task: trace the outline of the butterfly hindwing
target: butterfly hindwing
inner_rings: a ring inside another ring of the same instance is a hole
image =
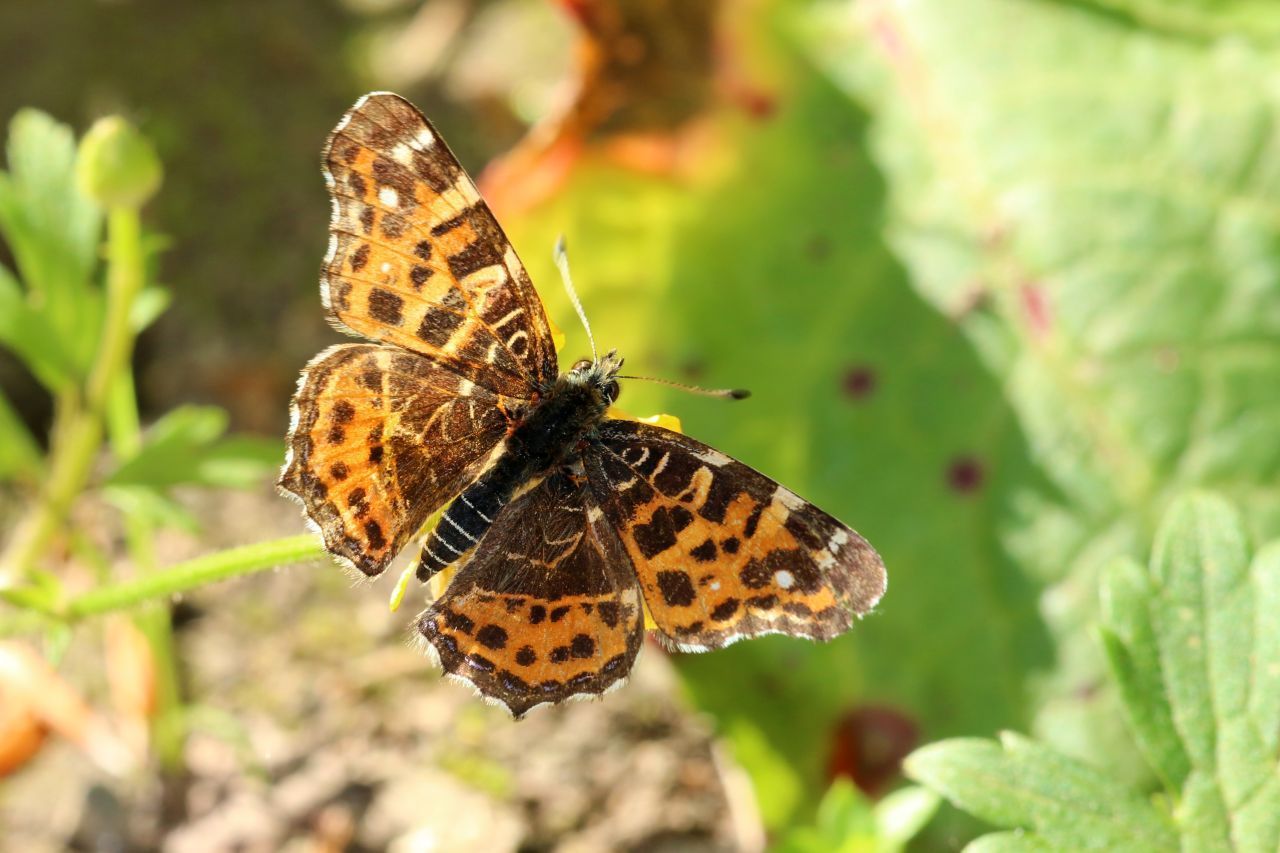
[[[448,673],[466,680],[487,697],[503,703],[517,718],[535,705],[560,702],[575,696],[602,694],[622,681],[630,670],[643,639],[643,612],[640,592],[621,543],[585,484],[557,471],[538,482],[504,508],[477,546],[466,556],[443,596],[419,617],[418,628]]]
[[[325,173],[333,203],[330,248],[323,267],[322,296],[335,323],[365,337],[417,351],[452,367],[453,371],[497,393],[526,398],[557,375],[556,356],[543,307],[520,260],[470,179],[434,129],[411,103],[391,93],[374,93],[360,98],[331,134],[324,153]]]
[[[503,436],[508,425],[503,408],[518,401],[499,397],[416,352],[372,344],[347,344],[326,349],[305,368],[294,402],[294,419],[288,439],[288,456],[279,486],[302,501],[308,516],[321,530],[327,549],[370,577],[379,574],[428,516],[467,484]]]
[[[598,439],[583,456],[592,491],[601,498],[603,511],[617,528],[641,584],[646,603],[661,633],[683,650],[719,648],[738,639],[772,632],[828,640],[849,628],[855,616],[869,612],[885,591],[886,575],[880,557],[860,535],[760,473],[684,435],[643,423],[609,420],[600,427]]]

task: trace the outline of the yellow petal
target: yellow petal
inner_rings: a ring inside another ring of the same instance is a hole
[[[552,338],[554,347],[557,353],[563,349],[566,339],[564,332],[556,325],[553,319],[547,316],[547,320]]]
[[[607,417],[617,419],[633,421],[655,425],[675,432],[682,433],[682,425],[680,419],[674,415],[663,413],[656,414],[648,417],[638,417],[630,414],[616,407],[611,407],[607,413]]]

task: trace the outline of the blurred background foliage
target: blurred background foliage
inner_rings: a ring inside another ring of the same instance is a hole
[[[628,411],[679,413],[686,431],[761,469],[855,526],[882,552],[892,582],[878,611],[828,646],[771,638],[677,661],[692,703],[710,714],[753,780],[763,819],[786,849],[824,849],[823,833],[875,836],[876,814],[853,793],[822,794],[836,775],[875,796],[894,788],[904,754],[941,737],[1028,728],[1055,747],[1138,786],[1155,784],[1127,734],[1094,637],[1100,570],[1117,555],[1145,561],[1157,520],[1178,491],[1209,485],[1236,501],[1256,542],[1280,533],[1280,150],[1274,131],[1280,106],[1280,14],[1268,2],[981,0],[914,3],[891,0],[403,0],[198,4],[73,2],[0,6],[0,51],[24,72],[0,87],[0,118],[32,105],[79,127],[110,111],[129,115],[157,144],[166,182],[147,216],[170,240],[157,265],[173,305],[140,339],[135,364],[144,420],[184,404],[219,405],[236,430],[280,437],[299,366],[336,337],[324,324],[315,286],[329,208],[318,170],[318,147],[343,110],[364,90],[390,87],[420,105],[483,185],[576,357],[588,349],[549,259],[556,235],[567,235],[579,288],[601,345],[619,348],[634,373],[752,389],[753,399],[733,406],[635,382],[623,391]],[[0,359],[5,400],[34,437],[45,435],[51,411],[39,377],[9,356]],[[168,415],[165,435],[218,436],[226,425],[215,410],[192,408]],[[972,828],[945,808],[927,843],[956,845]],[[144,464],[113,474],[122,489]]]

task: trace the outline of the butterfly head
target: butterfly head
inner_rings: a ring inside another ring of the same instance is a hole
[[[611,405],[619,396],[620,388],[616,377],[624,362],[623,358],[617,355],[616,350],[612,350],[599,360],[580,359],[572,365],[567,375],[568,382],[589,386],[597,389],[606,405]]]

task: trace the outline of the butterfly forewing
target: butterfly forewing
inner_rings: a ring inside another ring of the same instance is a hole
[[[855,616],[869,612],[885,591],[886,576],[879,556],[859,534],[758,472],[689,437],[647,424],[610,420],[600,427],[598,440],[583,457],[589,481],[611,523],[616,526],[639,579],[649,609],[660,631],[679,647],[691,650],[717,648],[744,637],[773,633],[828,640],[848,629]]]
[[[445,671],[471,683],[484,695],[501,702],[518,717],[537,704],[561,702],[573,696],[602,694],[627,676],[644,636],[640,591],[623,547],[584,483],[578,483],[561,472],[546,477],[505,508],[477,547],[470,552],[443,596],[419,618],[419,630],[437,654]]]
[[[458,374],[505,396],[525,397],[556,376],[556,357],[544,310],[521,262],[469,177],[421,113],[407,101],[391,93],[375,93],[361,98],[332,132],[324,153],[326,176],[334,206],[330,248],[324,267],[322,294],[332,317],[339,325],[364,336],[423,353],[451,367]]]
[[[432,511],[442,505],[475,476],[476,470],[506,432],[503,406],[513,404],[419,354],[397,348],[368,344],[348,344],[331,348],[309,363],[295,398],[295,421],[288,440],[289,456],[279,485],[302,501],[309,516],[321,530],[327,549],[369,576],[380,573]]]

